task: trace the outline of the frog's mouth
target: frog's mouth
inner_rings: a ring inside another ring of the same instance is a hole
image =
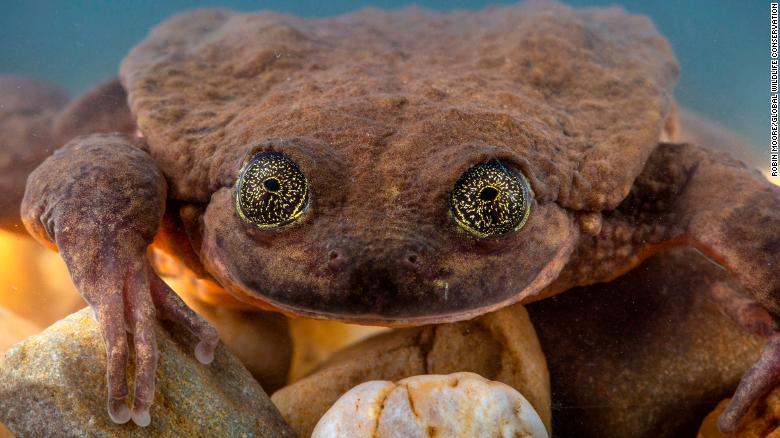
[[[371,275],[353,274],[361,279],[340,291],[330,291],[326,299],[322,291],[310,285],[304,284],[289,285],[275,292],[273,288],[266,288],[267,284],[249,280],[241,281],[225,271],[218,276],[223,286],[238,299],[259,308],[278,311],[287,315],[319,319],[337,320],[350,323],[399,327],[452,322],[467,320],[518,302],[531,302],[541,296],[540,292],[558,276],[571,251],[571,247],[561,247],[554,260],[532,275],[525,287],[520,290],[504,289],[504,293],[491,294],[498,299],[490,300],[486,293],[488,286],[453,284],[440,277],[429,282],[410,282],[399,285],[386,273],[375,273]],[[225,265],[220,269],[230,269]]]
[[[561,245],[551,261],[536,271],[528,271],[521,277],[493,279],[481,276],[475,282],[459,281],[443,272],[433,276],[429,273],[411,275],[392,270],[381,264],[364,264],[335,279],[316,281],[316,275],[308,275],[309,282],[286,280],[276,283],[271,275],[242,275],[243,270],[231,262],[231,258],[215,257],[206,266],[229,293],[238,299],[255,307],[277,311],[288,315],[319,319],[337,320],[350,323],[399,327],[452,322],[470,319],[518,302],[531,302],[541,297],[540,292],[556,278],[567,261],[574,245]],[[206,241],[218,244],[215,239]]]

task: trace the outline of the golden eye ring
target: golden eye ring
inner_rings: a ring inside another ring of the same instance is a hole
[[[291,223],[301,216],[308,204],[309,198],[309,187],[308,180],[295,162],[282,153],[273,151],[258,153],[248,162],[240,172],[236,185],[236,211],[242,219],[260,228],[275,228]]]
[[[477,164],[466,170],[457,180],[449,198],[451,215],[459,226],[475,236],[483,238],[505,234],[522,229],[530,215],[531,193],[529,185],[524,175],[518,171],[509,168],[495,159]]]

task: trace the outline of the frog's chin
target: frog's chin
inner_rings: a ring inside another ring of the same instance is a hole
[[[290,316],[339,321],[354,324],[396,327],[414,326],[455,322],[474,318],[517,303],[529,303],[550,295],[550,285],[558,276],[568,258],[571,247],[561,247],[556,257],[542,269],[536,275],[528,284],[518,290],[499,299],[474,305],[455,306],[448,309],[439,309],[437,305],[419,306],[414,308],[414,314],[410,315],[393,309],[386,313],[376,313],[356,311],[329,311],[340,306],[321,305],[317,308],[296,302],[292,303],[277,300],[253,286],[245,284],[229,274],[226,267],[218,262],[210,266],[212,272],[227,292],[240,301],[257,308],[279,312]],[[451,293],[455,296],[462,296],[477,293],[479,289],[474,287],[466,291],[453,286]],[[300,295],[316,296],[321,295],[305,286],[299,286]],[[373,290],[363,295],[376,296],[378,290]],[[354,291],[347,295],[356,295]],[[291,285],[290,289],[297,289]],[[389,290],[387,296],[392,294]]]
[[[463,310],[444,313],[434,313],[411,316],[388,315],[365,313],[358,314],[339,312],[329,312],[316,309],[306,309],[275,301],[266,297],[258,297],[253,293],[235,285],[224,285],[227,291],[237,299],[253,307],[279,312],[288,316],[337,321],[354,324],[391,327],[404,327],[457,322],[472,319],[517,303],[528,303],[540,299],[549,281],[540,279],[507,299],[487,305],[468,308]]]

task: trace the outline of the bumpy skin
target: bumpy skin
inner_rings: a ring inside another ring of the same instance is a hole
[[[603,212],[598,233],[582,240],[564,272],[548,290],[549,294],[577,285],[609,280],[633,267],[644,258],[659,250],[678,245],[691,245],[727,269],[735,281],[766,309],[776,316],[780,313],[780,283],[774,271],[780,264],[780,191],[759,173],[728,157],[690,145],[660,144],[650,157],[629,195],[615,210]],[[722,416],[719,425],[724,431],[733,430],[752,402],[763,395],[780,382],[780,350],[778,338],[775,334],[767,344],[762,358],[744,377],[734,397]],[[747,313],[743,325],[751,331],[766,331],[767,325],[750,310],[742,310],[737,313]],[[731,307],[750,309],[755,306],[743,303],[732,303]],[[763,329],[752,328],[755,323]]]
[[[668,45],[645,18],[630,16],[618,9],[577,12],[561,5],[534,3],[473,13],[434,14],[413,9],[395,13],[368,11],[328,20],[304,20],[272,13],[244,14],[207,10],[176,17],[160,26],[124,60],[120,76],[128,91],[130,105],[155,161],[169,180],[172,198],[207,205],[198,234],[200,258],[210,273],[240,299],[304,315],[385,324],[418,324],[469,318],[521,299],[531,299],[559,273],[579,238],[574,209],[599,211],[619,204],[656,143],[670,109],[677,68]],[[471,165],[496,157],[527,175],[536,197],[531,216],[523,230],[498,239],[478,240],[459,229],[449,217],[447,197],[458,177]],[[310,180],[313,201],[302,219],[284,229],[264,231],[240,220],[233,207],[237,174],[243,163],[259,150],[280,150],[295,160]]]
[[[251,304],[309,316],[391,325],[434,323],[468,318],[519,301],[534,301],[578,285],[609,280],[633,267],[649,254],[673,245],[692,244],[731,270],[738,282],[774,312],[780,312],[778,279],[770,275],[777,264],[778,192],[758,175],[729,160],[690,145],[658,145],[662,132],[668,131],[677,66],[668,44],[645,18],[631,16],[619,9],[575,11],[555,3],[541,2],[468,13],[434,14],[413,9],[392,13],[369,10],[333,19],[306,20],[271,13],[247,14],[202,10],[176,17],[159,26],[123,62],[120,73],[137,126],[145,138],[150,157],[169,183],[174,228],[188,235],[165,240],[198,272],[207,272],[237,298]],[[497,238],[477,239],[458,227],[448,213],[448,195],[458,177],[472,165],[495,158],[525,174],[535,195],[529,220],[521,230]],[[241,219],[235,209],[235,184],[240,169],[256,152],[278,150],[294,160],[309,180],[312,198],[305,213],[291,225],[263,231]],[[97,270],[108,269],[119,255],[87,262],[80,248],[60,249]],[[108,232],[85,219],[93,208],[114,208],[92,200],[80,219],[98,239]],[[137,212],[127,224],[150,220]]]
[[[79,291],[94,311],[107,347],[108,409],[113,420],[121,424],[132,418],[138,425],[148,425],[150,420],[148,410],[154,395],[154,375],[157,357],[154,329],[154,317],[167,318],[182,323],[202,340],[196,348],[196,356],[204,363],[210,362],[217,342],[217,332],[191,310],[157,277],[146,259],[146,251],[158,228],[164,210],[167,184],[149,156],[135,146],[126,138],[117,134],[96,134],[75,139],[56,152],[31,174],[22,205],[22,218],[28,231],[44,243],[58,248]],[[128,409],[127,366],[128,347],[126,330],[132,334],[136,360],[135,388],[132,411]]]
[[[132,137],[136,132],[135,122],[127,105],[127,95],[118,78],[112,78],[70,102],[58,115],[52,127],[57,142],[61,145],[80,135],[118,132]]]

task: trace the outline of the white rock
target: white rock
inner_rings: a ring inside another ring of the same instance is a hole
[[[502,383],[488,380],[474,373],[463,372],[446,375],[423,375],[407,378],[394,383],[386,381],[371,381],[356,386],[341,397],[322,417],[313,431],[312,438],[324,438],[347,437],[353,438],[418,437],[522,437],[547,438],[548,434],[540,418],[529,402],[515,389]]]

